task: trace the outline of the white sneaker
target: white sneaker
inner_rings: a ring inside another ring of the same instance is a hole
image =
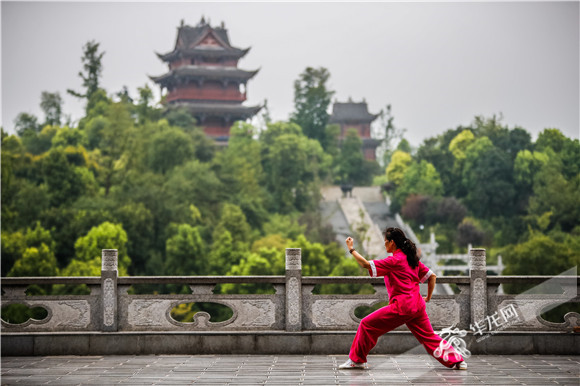
[[[453,367],[453,369],[460,370],[467,370],[467,365],[464,361],[460,361],[462,362],[456,363]]]
[[[346,362],[339,366],[338,365],[338,369],[367,369],[367,363],[358,363],[353,361],[349,358]]]

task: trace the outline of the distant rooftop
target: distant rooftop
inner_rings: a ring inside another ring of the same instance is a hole
[[[368,107],[366,101],[358,102],[353,102],[350,98],[348,102],[334,102],[333,107],[333,111],[328,122],[332,123],[353,122],[365,122],[365,123],[374,121],[378,116],[378,114],[372,114],[368,112]]]
[[[227,30],[223,22],[219,27],[213,27],[202,17],[201,21],[194,27],[186,25],[182,22],[178,29],[178,34],[174,50],[166,54],[157,54],[163,60],[173,60],[181,56],[189,56],[197,54],[211,55],[228,56],[239,58],[244,56],[250,49],[240,49],[232,46],[230,43]],[[214,38],[217,44],[211,45],[205,44],[207,37]]]

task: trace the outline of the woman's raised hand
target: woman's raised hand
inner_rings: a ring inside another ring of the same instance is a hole
[[[353,244],[354,242],[353,238],[349,236],[346,240],[346,244],[349,249],[352,249],[353,248]]]

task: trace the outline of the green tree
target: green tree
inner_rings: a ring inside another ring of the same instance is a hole
[[[63,100],[58,92],[52,93],[44,91],[41,94],[41,101],[40,106],[43,111],[45,115],[45,121],[44,125],[60,126],[61,122]]]
[[[392,156],[391,161],[386,169],[386,173],[389,180],[390,181],[397,186],[401,185],[404,176],[406,172],[412,161],[412,158],[410,154],[400,151],[395,151]]]
[[[139,96],[139,100],[136,107],[136,110],[139,122],[142,123],[148,120],[152,121],[158,119],[160,115],[160,111],[152,106],[151,107],[151,102],[153,98],[153,92],[147,84],[143,87],[138,88]]]
[[[46,244],[42,243],[39,247],[32,247],[26,248],[22,255],[22,257],[18,259],[8,273],[8,276],[54,276],[58,275],[57,263],[54,254]]]
[[[37,134],[41,130],[41,126],[38,122],[38,118],[31,114],[25,113],[21,113],[16,117],[15,122],[15,130],[17,134],[21,137],[23,137]]]
[[[408,167],[404,173],[400,186],[396,189],[391,208],[394,211],[398,211],[403,205],[407,197],[412,194],[418,194],[436,197],[441,196],[443,192],[443,188],[440,176],[434,166],[428,162],[424,160],[420,162],[414,162]]]
[[[424,160],[434,165],[436,169],[440,174],[444,189],[444,195],[460,198],[464,197],[467,193],[462,183],[462,170],[457,170],[456,166],[456,159],[449,150],[449,145],[453,139],[467,128],[460,126],[455,129],[450,129],[437,137],[426,139],[418,149],[415,157],[418,162]]]
[[[61,272],[65,276],[100,276],[102,249],[118,249],[118,264],[119,276],[127,276],[131,260],[127,253],[127,235],[120,224],[115,224],[108,222],[104,222],[98,226],[94,227],[88,232],[86,236],[80,237],[75,243],[75,257],[66,268]]]
[[[365,161],[362,149],[362,141],[355,128],[348,129],[340,152],[340,156],[338,160],[339,166],[339,174],[342,181],[340,182],[361,185],[368,181],[368,176],[364,176],[364,165]]]
[[[472,144],[475,139],[475,137],[471,131],[467,129],[457,135],[449,144],[449,150],[455,158],[456,162],[461,162],[467,158],[466,151],[469,145]]]
[[[65,151],[59,147],[50,151],[46,157],[42,160],[42,168],[44,180],[47,186],[52,206],[60,206],[74,201],[86,192],[91,190],[91,185],[94,185],[94,178],[91,172],[84,168],[71,165],[67,159]]]
[[[30,261],[36,259],[44,260],[52,254],[55,248],[55,243],[51,235],[50,231],[42,227],[38,221],[33,228],[27,227],[25,232],[20,231],[12,232],[2,232],[1,248],[2,264],[2,276],[6,275],[7,272],[11,270],[15,262],[22,258],[27,250],[29,250],[29,257],[25,265],[27,268]],[[23,267],[19,267],[17,272],[22,272]],[[15,274],[15,276],[27,276],[23,274]],[[56,269],[56,260],[53,268]],[[32,267],[29,272],[33,272]],[[37,251],[32,251],[33,248]],[[30,275],[33,276],[40,276],[38,275]]]
[[[518,153],[514,162],[514,175],[516,183],[521,185],[528,189],[532,187],[537,173],[549,162],[549,157],[547,154],[537,151],[522,150]]]
[[[88,100],[87,101],[86,111],[89,112],[96,104],[95,95],[100,87],[100,78],[103,70],[102,63],[102,59],[105,52],[99,52],[99,45],[101,44],[94,41],[88,41],[83,47],[83,55],[81,59],[83,63],[83,70],[78,73],[79,77],[82,78],[84,91],[82,92],[78,92],[71,89],[67,89],[67,92],[75,97]]]
[[[287,239],[296,239],[301,234],[305,234],[306,226],[305,224],[300,224],[298,220],[300,216],[300,212],[295,212],[286,215],[275,213],[270,216],[268,222],[264,224],[263,230],[266,235],[273,235],[278,234]]]
[[[299,235],[298,238],[290,243],[290,248],[301,248],[302,264],[302,271],[304,276],[326,276],[331,270],[330,263],[328,258],[325,253],[325,249],[323,245],[319,243],[312,243],[306,239],[305,235]]]
[[[215,224],[217,222],[216,213],[219,213],[219,207],[224,197],[223,186],[210,165],[194,160],[174,168],[169,174],[165,182],[163,191],[166,193],[157,197],[164,200],[164,206],[173,222],[180,223],[187,223],[189,219],[190,213],[189,207],[192,204],[199,208],[202,216],[207,222]]]
[[[374,290],[371,285],[349,284],[330,284],[328,285],[321,285],[320,292],[322,294],[370,294],[374,292]],[[363,269],[362,269],[353,258],[343,258],[337,265],[333,266],[332,270],[329,276],[365,276],[369,274]]]
[[[155,247],[155,220],[152,213],[142,202],[136,203],[131,201],[124,205],[116,208],[114,217],[120,222],[127,234],[128,239],[127,244],[127,254],[132,257],[132,262],[129,273],[132,275],[145,274],[147,262],[151,257]]]
[[[578,205],[580,194],[580,173],[567,180],[561,172],[557,162],[549,162],[536,174],[533,186],[533,194],[529,199],[528,213],[532,218],[537,219],[542,217],[547,213],[551,213],[550,224],[550,228],[557,227],[566,232],[568,232],[578,225],[578,220],[580,217],[580,206]]]
[[[255,253],[251,253],[244,257],[243,257],[239,264],[233,265],[227,274],[227,276],[248,276],[273,275],[273,269],[272,264],[269,259]],[[259,294],[264,294],[273,293],[271,284],[226,284],[222,286],[222,293]]]
[[[134,156],[135,148],[134,144],[136,137],[136,131],[130,111],[126,105],[122,103],[113,103],[103,105],[103,116],[97,116],[87,121],[86,128],[89,144],[89,149],[96,148],[98,156],[99,172],[97,176],[100,183],[104,188],[105,197],[109,194],[112,187],[125,177],[132,164],[136,161],[137,157]]]
[[[307,67],[304,72],[300,74],[298,79],[294,83],[294,98],[295,110],[292,114],[291,121],[297,123],[303,130],[305,135],[310,138],[318,140],[322,145],[326,145],[325,130],[329,117],[328,109],[334,92],[328,89],[327,83],[331,75],[325,67],[316,68]]]
[[[250,239],[251,231],[250,227],[242,210],[236,205],[229,203],[225,203],[222,208],[221,216],[219,221],[214,230],[214,239],[218,238],[218,235],[227,231],[230,233],[233,242],[245,243],[249,243]]]
[[[580,265],[580,239],[577,234],[566,234],[559,232],[552,232],[548,234],[539,232],[533,232],[530,236],[528,240],[520,244],[505,246],[501,253],[506,265],[504,272],[505,275],[557,275],[575,266]]]
[[[463,183],[468,193],[464,200],[467,207],[479,218],[488,218],[496,216],[512,216],[515,210],[514,205],[515,190],[513,182],[513,168],[510,156],[493,145],[487,137],[480,137],[466,149],[467,155],[463,170]]]
[[[265,173],[265,186],[272,196],[273,211],[283,213],[289,213],[295,210],[303,211],[309,209],[313,209],[318,205],[319,197],[319,182],[322,176],[329,171],[331,159],[322,149],[319,143],[300,134],[300,127],[294,124],[277,123],[268,125],[268,130],[261,134],[262,142],[262,163]]]
[[[151,139],[149,154],[147,158],[150,168],[155,171],[164,174],[171,170],[177,165],[181,165],[193,158],[194,154],[194,147],[192,139],[188,135],[178,128],[171,127],[154,135]]]
[[[80,130],[77,128],[71,128],[67,126],[58,128],[55,134],[51,140],[52,147],[82,146],[86,146],[88,144],[88,140],[85,132]]]
[[[232,234],[227,230],[218,233],[214,231],[214,236],[209,255],[210,255],[209,262],[210,273],[216,275],[224,275],[235,265],[239,265],[242,260],[249,253],[249,249],[246,243],[238,241],[234,241]]]
[[[181,224],[177,227],[176,234],[167,239],[166,248],[165,275],[200,275],[207,274],[209,270],[209,263],[207,257],[205,244],[200,234],[199,229],[188,224]]]
[[[263,185],[264,175],[261,159],[261,150],[259,142],[253,138],[255,127],[242,122],[235,122],[230,131],[230,137],[227,149],[218,153],[214,163],[214,167],[227,193],[228,201],[240,207],[253,229],[260,229],[268,216],[266,209],[268,202],[268,195]]]
[[[384,108],[386,109],[380,111],[377,123],[378,131],[377,138],[383,139],[377,150],[382,167],[387,167],[391,161],[391,158],[395,149],[395,143],[402,138],[406,130],[405,129],[397,128],[394,124],[394,117],[392,113],[392,109],[390,103]]]
[[[541,133],[540,133],[535,144],[535,151],[545,152],[549,149],[552,149],[554,153],[561,161],[562,165],[561,172],[566,179],[568,180],[580,173],[580,143],[578,139],[573,139],[565,137],[558,129],[546,129]]]

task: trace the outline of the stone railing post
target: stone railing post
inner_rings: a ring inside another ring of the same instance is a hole
[[[285,254],[286,260],[286,272],[285,276],[286,280],[286,302],[285,300],[286,308],[285,317],[286,331],[301,331],[302,327],[302,288],[301,257],[301,248],[287,248]]]
[[[472,324],[478,323],[485,320],[487,312],[487,284],[486,261],[486,253],[485,249],[469,249],[470,265],[470,320]]]
[[[107,332],[118,331],[117,289],[118,267],[118,251],[115,249],[103,249],[102,252],[101,289],[102,318],[102,331]]]

